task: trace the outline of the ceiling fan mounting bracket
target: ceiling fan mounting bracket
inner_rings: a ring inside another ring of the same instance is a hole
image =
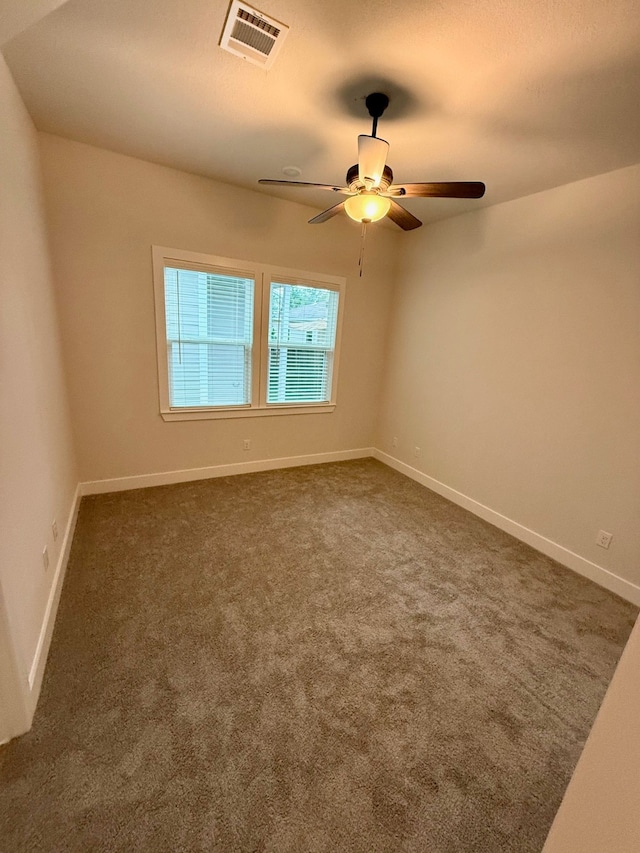
[[[371,117],[373,118],[372,136],[375,137],[376,135],[378,119],[380,118],[388,106],[389,102],[389,98],[385,93],[376,92],[368,95],[365,99],[365,104]]]
[[[368,95],[365,99],[365,104],[371,117],[375,119],[381,117],[388,106],[389,102],[389,97],[383,93],[376,92]]]

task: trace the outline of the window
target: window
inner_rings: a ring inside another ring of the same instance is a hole
[[[269,308],[269,346],[267,403],[330,402],[331,392],[337,321],[338,295],[337,291],[317,287],[294,285],[271,282]]]
[[[334,411],[341,309],[344,279],[325,275],[301,273],[252,263],[155,247],[153,251],[161,415],[167,420]]]
[[[169,395],[170,407],[175,408],[244,405],[250,401],[251,361],[254,280],[238,275],[165,267],[164,276]]]

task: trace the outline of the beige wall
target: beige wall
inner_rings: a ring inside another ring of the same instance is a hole
[[[0,10],[0,45],[5,43],[63,4],[66,0],[26,0],[3,0]]]
[[[543,853],[637,853],[640,849],[640,706],[640,622],[635,626],[606,695],[546,842]]]
[[[397,280],[384,395],[376,446],[435,479],[633,583],[640,584],[640,202],[640,165],[441,222],[403,238],[401,269]],[[593,543],[599,528],[615,534],[609,552]],[[412,455],[415,445],[422,449],[421,459]]]
[[[8,613],[11,650],[16,660],[20,681],[24,686],[35,654],[61,544],[77,482],[72,445],[41,192],[40,167],[36,132],[0,55],[0,255],[2,262],[0,266],[0,385],[2,396],[0,415],[1,480],[0,601],[0,634],[2,630],[2,612]],[[44,545],[49,547],[50,569],[45,573],[42,557]],[[51,523],[56,518],[61,535],[53,542]]]
[[[383,357],[381,342],[386,328],[398,236],[388,229],[380,229],[368,241],[365,278],[357,278],[359,227],[341,218],[313,228],[306,223],[314,211],[302,206],[48,135],[41,135],[47,202],[81,480],[85,481],[367,447],[372,443]],[[337,407],[333,414],[286,416],[165,423],[159,413],[151,258],[151,244],[250,260],[348,277]],[[242,438],[252,439],[252,451],[242,451]]]

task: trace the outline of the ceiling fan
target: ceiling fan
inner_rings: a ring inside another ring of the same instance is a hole
[[[358,140],[358,163],[347,170],[345,187],[297,181],[261,179],[260,184],[304,187],[328,190],[349,197],[309,220],[309,224],[318,224],[326,221],[344,210],[355,221],[365,224],[382,219],[387,216],[396,224],[406,231],[420,227],[423,223],[394,199],[404,197],[481,198],[486,190],[483,182],[461,182],[393,184],[393,172],[386,162],[389,146],[388,142],[376,136],[377,123],[389,104],[389,97],[385,94],[377,92],[366,96],[365,103],[373,122],[372,135],[359,135]]]

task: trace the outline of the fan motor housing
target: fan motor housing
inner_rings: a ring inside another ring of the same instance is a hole
[[[358,165],[356,164],[349,168],[346,177],[346,184],[351,192],[355,192],[359,189],[363,189],[363,185],[359,180],[359,172]],[[393,181],[393,173],[390,167],[384,166],[383,175],[380,184],[380,190],[386,191]]]

